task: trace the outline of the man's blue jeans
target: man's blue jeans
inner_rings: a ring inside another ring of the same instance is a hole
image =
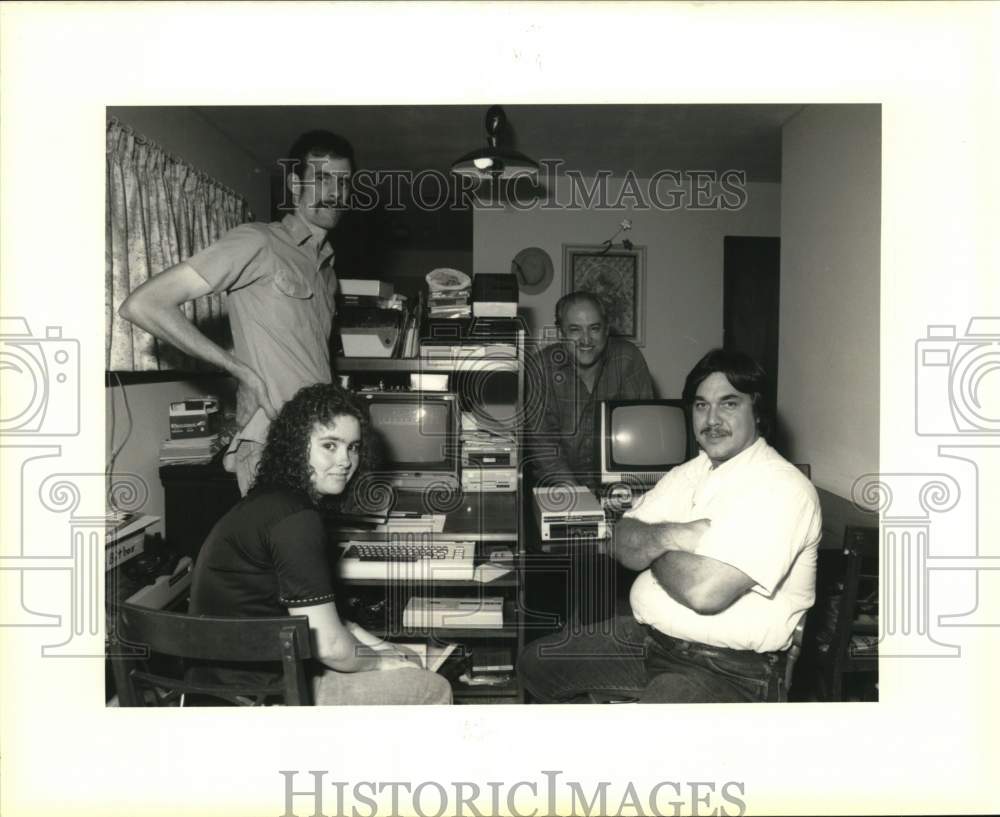
[[[568,630],[529,643],[518,659],[518,673],[525,690],[539,703],[563,702],[591,692],[601,699],[621,699],[649,703],[774,702],[781,700],[785,657],[782,653],[757,653],[716,647],[673,639],[639,623],[631,616],[620,616],[572,631]]]

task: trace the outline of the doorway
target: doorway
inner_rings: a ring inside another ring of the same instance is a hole
[[[768,401],[771,407],[777,408],[780,274],[780,239],[776,237],[725,236],[724,241],[723,348],[739,350],[753,357],[763,366],[769,377]]]

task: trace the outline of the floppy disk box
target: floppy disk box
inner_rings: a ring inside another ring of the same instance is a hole
[[[219,400],[213,397],[191,398],[181,401],[171,402],[169,408],[169,431],[171,439],[179,439],[191,437],[207,437],[219,432],[220,423]]]

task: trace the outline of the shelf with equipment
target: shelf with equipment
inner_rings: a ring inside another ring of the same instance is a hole
[[[449,675],[456,700],[513,702],[522,700],[513,665],[524,643],[523,592],[521,577],[524,535],[521,467],[518,461],[522,443],[521,416],[524,399],[524,368],[525,332],[521,328],[513,340],[507,335],[500,344],[479,336],[472,342],[434,347],[411,359],[340,357],[334,360],[336,375],[349,377],[349,386],[358,393],[408,393],[411,385],[410,375],[428,373],[448,375],[446,393],[455,394],[463,415],[459,439],[449,441],[454,447],[465,443],[464,434],[477,423],[513,445],[511,472],[517,472],[508,490],[479,481],[435,497],[408,490],[398,490],[392,509],[411,516],[445,516],[436,531],[420,533],[421,541],[473,542],[476,568],[497,563],[511,570],[486,583],[473,578],[434,577],[377,579],[339,577],[342,614],[379,636],[402,642],[428,639],[460,644],[470,656],[499,646],[509,658],[510,670],[495,675],[474,675],[471,656],[463,677]],[[403,627],[403,614],[412,597],[461,600],[473,606],[474,599],[502,599],[502,626],[449,626]],[[395,539],[391,526],[376,528],[342,526],[331,533],[337,543],[384,543]],[[488,467],[475,476],[481,481]]]

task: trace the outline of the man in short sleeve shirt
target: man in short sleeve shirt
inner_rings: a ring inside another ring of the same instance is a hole
[[[329,342],[335,308],[334,252],[327,237],[347,207],[354,151],[344,138],[326,131],[314,131],[301,136],[290,149],[288,184],[295,209],[278,222],[239,225],[206,249],[155,276],[136,289],[121,306],[121,315],[164,341],[228,372],[237,379],[237,431],[225,459],[227,469],[235,472],[244,496],[252,483],[269,424],[283,404],[303,386],[331,380]],[[178,307],[207,293],[227,292],[233,351],[223,350],[195,327]]]
[[[765,374],[757,362],[737,352],[713,350],[689,373],[684,391],[701,454],[670,472],[614,528],[614,555],[624,566],[641,571],[630,592],[632,615],[620,617],[600,628],[613,636],[561,634],[534,642],[523,653],[518,669],[527,690],[538,700],[552,702],[595,690],[649,702],[709,702],[780,700],[785,654],[797,621],[814,602],[816,551],[822,528],[817,494],[809,481],[766,443]]]

